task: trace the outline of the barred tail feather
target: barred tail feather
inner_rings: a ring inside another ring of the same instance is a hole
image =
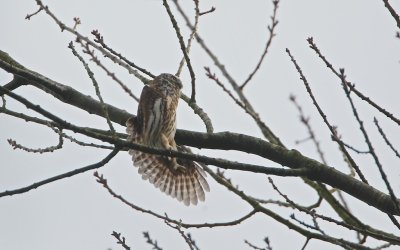
[[[202,168],[197,163],[188,160],[178,159],[175,166],[172,166],[171,161],[167,157],[149,154],[131,149],[129,153],[132,157],[134,165],[138,168],[138,172],[142,177],[142,179],[147,180],[164,193],[182,202],[186,205],[197,205],[199,201],[205,201],[205,190],[207,193],[210,189],[208,184],[205,178],[206,174]],[[127,123],[128,140],[137,143],[141,143],[142,141],[139,135],[135,133],[133,120],[129,119]]]

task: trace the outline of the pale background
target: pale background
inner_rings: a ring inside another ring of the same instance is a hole
[[[395,38],[396,24],[381,1],[328,1],[314,0],[294,1],[282,0],[278,12],[277,33],[265,63],[245,92],[263,119],[288,147],[298,149],[306,155],[318,159],[314,148],[310,142],[297,146],[294,141],[306,137],[306,131],[298,121],[298,113],[288,99],[290,93],[295,94],[311,120],[330,164],[343,172],[347,171],[335,144],[330,141],[328,131],[315,111],[294,68],[284,50],[289,47],[302,67],[317,97],[332,123],[338,126],[344,140],[361,149],[366,148],[338,81],[308,47],[306,38],[312,36],[323,52],[336,67],[345,67],[349,80],[355,82],[358,88],[399,117],[400,40]],[[159,220],[132,210],[111,197],[94,179],[92,171],[44,186],[24,194],[0,198],[0,249],[18,250],[25,249],[122,249],[109,234],[114,230],[121,233],[133,249],[152,249],[141,235],[147,230],[163,249],[188,249],[177,233]],[[174,31],[161,1],[152,0],[118,1],[70,1],[44,1],[65,24],[72,25],[72,18],[78,16],[83,20],[78,30],[89,35],[91,30],[99,29],[108,44],[138,64],[156,74],[176,71],[181,54]],[[34,1],[2,0],[0,4],[0,48],[29,68],[95,97],[93,86],[83,68],[67,47],[69,41],[75,39],[69,34],[61,31],[44,12],[28,21],[23,18],[38,9]],[[200,6],[203,12],[213,6],[218,10],[212,14],[201,17],[199,32],[238,82],[242,82],[254,67],[265,45],[272,7],[271,1],[202,1]],[[66,141],[63,149],[50,154],[33,154],[11,148],[5,139],[11,138],[22,144],[35,148],[57,144],[58,136],[48,129],[0,114],[0,191],[15,189],[49,177],[99,161],[108,152],[87,148],[82,148]],[[250,212],[250,207],[209,178],[211,190],[205,203],[189,208],[162,194],[147,182],[142,181],[131,164],[128,154],[122,152],[101,170],[114,190],[137,205],[192,223],[230,221]],[[201,249],[248,249],[243,240],[262,246],[262,238],[268,236],[274,249],[300,249],[305,239],[294,232],[266,217],[256,216],[235,227],[189,230]],[[211,116],[216,131],[231,131],[260,136],[258,128],[218,87],[204,76],[203,66],[209,66],[226,82],[198,45],[194,45],[191,56],[197,77],[198,104]],[[399,196],[399,161],[387,149],[372,123],[373,116],[377,116],[395,146],[400,147],[399,128],[363,103],[356,101],[395,190]],[[106,121],[66,105],[34,88],[24,87],[15,91],[56,114],[79,125],[107,128]],[[134,113],[137,105],[103,72],[95,70],[105,101]],[[261,198],[278,198],[264,177],[230,171],[228,175],[248,193]],[[307,206],[317,201],[315,193],[293,178],[274,178],[281,189],[293,199]],[[363,221],[382,229],[398,233],[384,214],[354,199],[349,199],[350,205]],[[204,131],[204,125],[182,101],[178,111],[178,128]],[[355,156],[369,180],[382,191],[387,191],[370,156]],[[204,149],[204,154],[272,166],[277,164],[234,152],[211,152]],[[138,94],[142,86],[137,79],[114,67],[120,78]],[[313,240],[307,249],[337,249],[322,242]],[[8,98],[8,107],[21,112],[33,113]],[[353,239],[354,234],[346,230],[335,231],[335,236]],[[185,83],[184,92],[190,94],[190,76],[185,72],[182,78]],[[12,77],[0,70],[0,84],[6,84]],[[182,3],[189,14],[193,13],[192,0]],[[334,215],[323,203],[320,211],[328,215]],[[291,214],[291,210],[277,209],[286,218]],[[400,12],[400,2],[392,1],[393,6]],[[179,18],[181,27],[188,33],[183,21]],[[117,126],[118,131],[124,131],[123,127]],[[334,226],[326,225],[327,231]]]

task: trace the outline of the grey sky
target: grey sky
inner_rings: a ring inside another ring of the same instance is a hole
[[[381,1],[308,0],[298,1],[281,0],[278,12],[277,34],[264,64],[245,92],[263,119],[288,147],[294,148],[311,157],[317,159],[314,147],[309,143],[295,145],[294,141],[306,137],[306,131],[298,121],[298,113],[288,99],[291,93],[295,94],[312,121],[330,165],[344,172],[348,170],[309,98],[284,49],[289,48],[302,67],[328,117],[347,141],[362,149],[366,148],[338,81],[308,47],[306,38],[312,36],[322,51],[336,67],[344,67],[349,80],[357,84],[359,88],[396,115],[400,115],[399,95],[400,40],[395,38],[396,24]],[[41,187],[24,194],[0,199],[0,249],[16,250],[29,249],[121,249],[110,234],[114,230],[123,234],[133,249],[150,249],[141,233],[146,230],[165,249],[187,249],[185,243],[178,233],[153,217],[132,210],[109,195],[95,180],[91,172],[83,174]],[[44,1],[56,15],[68,25],[73,25],[72,18],[78,16],[83,20],[78,30],[89,36],[91,30],[98,29],[110,45],[141,66],[156,74],[176,71],[182,55],[173,29],[161,1],[136,0],[132,1]],[[71,86],[89,95],[95,96],[93,87],[83,68],[67,47],[73,36],[62,32],[49,17],[42,12],[28,21],[23,18],[38,9],[34,1],[20,1],[4,0],[0,4],[0,48],[27,67],[52,79]],[[217,11],[200,18],[199,32],[226,67],[239,82],[244,81],[255,65],[265,45],[272,7],[271,1],[202,1],[200,10],[204,11],[215,5]],[[99,161],[107,152],[77,146],[67,142],[62,150],[42,155],[12,149],[5,140],[11,138],[23,144],[34,148],[57,144],[57,135],[48,129],[0,114],[0,191],[18,188],[49,177]],[[126,153],[122,152],[105,167],[100,170],[114,190],[135,204],[187,222],[220,222],[233,220],[249,212],[250,207],[210,179],[211,189],[204,204],[188,208],[161,193],[150,184],[141,180]],[[261,246],[263,237],[268,236],[274,249],[300,249],[305,239],[294,232],[266,217],[257,216],[233,228],[197,229],[188,230],[202,249],[247,249],[244,239]],[[213,83],[204,76],[204,66],[208,66],[224,81],[223,77],[196,43],[190,53],[197,77],[198,104],[211,116],[216,132],[231,131],[257,136],[262,135],[252,120],[243,112]],[[400,147],[399,128],[357,100],[362,115],[378,149],[395,191],[399,190],[399,164],[383,143],[371,121],[376,115],[396,146]],[[29,86],[16,91],[52,112],[79,125],[108,128],[104,120],[68,106]],[[92,65],[95,70],[105,101],[135,114],[136,103],[108,77]],[[228,173],[241,188],[258,197],[278,198],[264,177],[228,171]],[[294,178],[274,178],[282,191],[303,204],[311,204],[316,201],[316,194]],[[358,211],[362,220],[381,229],[395,232],[386,215],[354,199],[348,199],[354,211]],[[178,128],[205,131],[204,125],[182,101],[178,110]],[[368,177],[376,187],[386,193],[386,189],[369,157],[355,156]],[[204,154],[272,166],[277,164],[235,152],[196,151]],[[142,86],[138,80],[107,62],[123,81],[139,95]],[[307,249],[336,248],[318,241],[312,241]],[[190,78],[186,68],[183,77],[185,93],[190,94]],[[26,111],[21,105],[9,100],[7,105],[20,112]],[[0,70],[0,84],[8,82],[12,77]],[[346,231],[338,231],[336,237],[353,238],[353,234]],[[192,1],[185,1],[184,5],[189,14],[193,12]],[[321,211],[329,215],[335,214],[323,203]],[[289,216],[292,210],[277,209],[282,215]],[[178,19],[186,38],[188,33],[183,21]],[[392,1],[395,8],[400,11],[400,3]],[[118,131],[124,131],[123,127],[117,125]]]

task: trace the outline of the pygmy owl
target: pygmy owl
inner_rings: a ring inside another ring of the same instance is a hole
[[[139,102],[137,117],[133,117],[127,120],[126,124],[129,141],[160,149],[179,150],[183,150],[177,147],[174,138],[176,131],[176,111],[181,92],[182,82],[176,76],[169,74],[161,74],[155,78],[143,88]],[[209,191],[209,186],[205,178],[205,172],[197,163],[189,160],[150,154],[132,149],[128,151],[132,158],[133,162],[144,180],[147,180],[163,192],[179,201],[183,201],[185,205],[196,204],[200,201],[205,201],[205,191]]]

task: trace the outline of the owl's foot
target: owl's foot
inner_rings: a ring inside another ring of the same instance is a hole
[[[186,168],[184,166],[177,164],[174,165],[174,170],[180,172],[186,172]]]
[[[169,162],[168,164],[171,169],[175,172],[182,173],[186,171],[186,168],[178,163],[176,158],[174,157],[169,157],[167,158]]]

